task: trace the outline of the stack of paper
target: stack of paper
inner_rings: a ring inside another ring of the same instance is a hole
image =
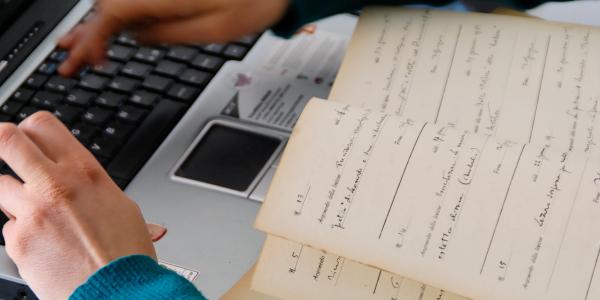
[[[269,234],[252,279],[251,290],[282,299],[519,299],[600,299],[600,276],[597,266],[600,250],[600,124],[598,119],[600,95],[600,29],[505,16],[384,8],[368,8],[361,17],[328,102],[315,99],[309,103],[295,127],[255,226]]]

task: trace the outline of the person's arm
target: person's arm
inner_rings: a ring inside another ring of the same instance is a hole
[[[151,257],[140,255],[133,255],[117,259],[99,270],[93,275],[70,296],[69,300],[86,300],[90,299],[103,300],[144,300],[155,299],[174,300],[178,299],[193,300],[207,300],[190,282],[175,273],[160,266]]]

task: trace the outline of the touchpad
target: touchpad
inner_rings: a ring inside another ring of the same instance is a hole
[[[216,123],[209,128],[175,172],[176,176],[185,178],[242,192],[247,191],[272,157],[282,142],[281,139],[242,129],[231,127]]]

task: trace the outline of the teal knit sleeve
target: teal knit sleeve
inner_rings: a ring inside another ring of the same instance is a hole
[[[286,13],[279,23],[272,28],[277,35],[288,37],[295,33],[295,31],[303,25],[321,18],[344,12],[349,12],[360,9],[367,5],[400,5],[423,4],[438,6],[445,5],[456,1],[454,0],[290,0],[290,4]],[[521,9],[525,9],[533,7],[548,1],[549,0],[490,0],[486,1],[476,0],[461,0],[468,6],[484,6],[488,8],[496,6],[500,6]],[[561,2],[570,0],[553,0]]]
[[[102,300],[147,300],[152,299],[177,300],[181,299],[192,300],[207,300],[189,281],[173,272],[162,267],[150,257],[142,255],[133,255],[120,258],[110,263],[96,272],[82,285],[77,288],[74,293],[70,296],[69,300],[87,300],[91,299]]]

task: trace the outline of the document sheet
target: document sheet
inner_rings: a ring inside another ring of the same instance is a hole
[[[253,288],[269,295],[278,296],[282,299],[293,300],[313,299],[318,300],[338,299],[375,300],[467,300],[465,298],[431,286],[411,280],[407,278],[353,261],[337,255],[332,254],[284,239],[273,236],[268,236],[264,245],[259,264],[253,276]]]
[[[378,8],[368,8],[361,17],[330,96],[333,100],[399,116],[445,124],[452,124],[471,132],[497,136],[520,142],[554,140],[570,150],[580,149],[588,152],[598,144],[598,103],[600,96],[600,29],[576,25],[553,23],[534,19],[500,15],[404,9],[391,7]]]
[[[309,257],[326,257],[327,267],[307,263],[306,275],[279,276],[279,282],[297,283],[284,290],[266,286],[263,272],[257,272],[254,286],[286,299],[306,292],[322,295],[374,286],[368,275],[345,271],[361,279],[340,289],[330,281],[310,282],[309,274],[321,268],[330,271],[338,258],[357,262],[375,273],[401,275],[416,286],[435,286],[448,297],[458,297],[450,292],[476,299],[600,299],[597,265],[600,252],[600,174],[598,107],[600,92],[600,29],[516,17],[375,7],[364,10],[328,102],[311,101],[297,124],[256,224],[259,229],[289,241],[272,242],[278,238],[269,238],[267,242],[258,269],[268,267],[269,273],[287,269],[291,248],[311,249]],[[396,299],[386,294],[382,299]]]
[[[600,294],[596,268],[600,242],[600,161],[591,156],[563,150],[548,143],[524,144],[477,134],[444,125],[414,121],[338,103],[313,100],[308,104],[293,133],[256,223],[258,228],[270,234],[284,238],[474,299],[596,299]]]

